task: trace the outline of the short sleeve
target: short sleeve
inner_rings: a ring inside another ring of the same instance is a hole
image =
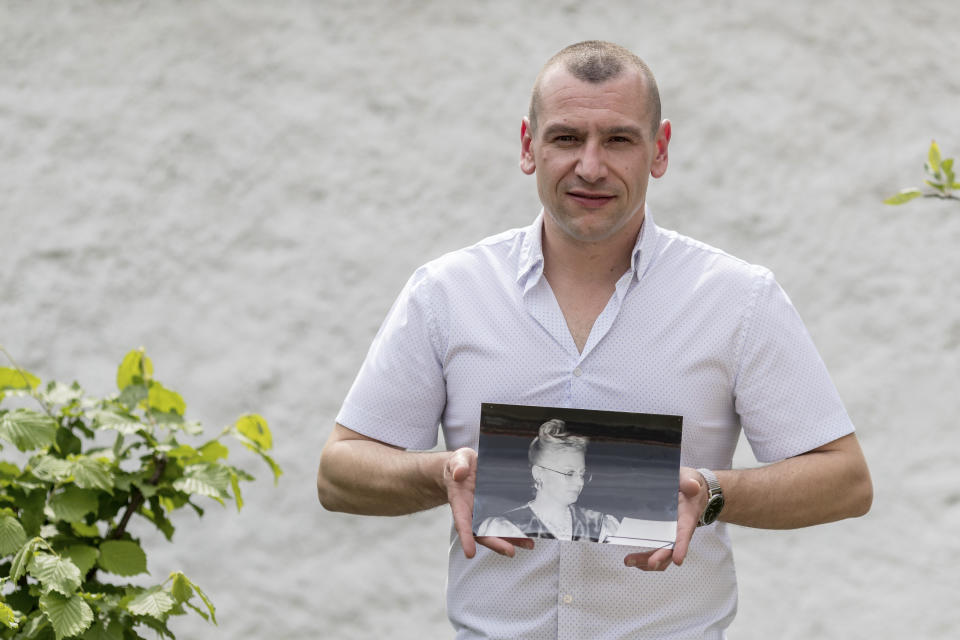
[[[412,276],[395,302],[379,330],[337,417],[337,422],[352,430],[372,438],[407,449],[428,449],[436,445],[440,418],[444,408],[446,395],[441,362],[433,318],[434,301],[431,297],[430,280],[422,268]]]
[[[735,405],[741,421],[741,425],[757,459],[762,462],[772,462],[804,453],[853,432],[854,428],[826,368],[796,310],[786,294],[769,271],[764,270],[754,289],[754,297],[745,318],[740,360],[734,387]]]

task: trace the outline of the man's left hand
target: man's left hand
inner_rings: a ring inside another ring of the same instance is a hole
[[[680,467],[677,528],[675,544],[672,549],[660,549],[652,551],[627,555],[624,560],[625,565],[647,571],[663,571],[673,563],[679,566],[683,563],[691,540],[707,501],[708,489],[699,472],[689,467]]]

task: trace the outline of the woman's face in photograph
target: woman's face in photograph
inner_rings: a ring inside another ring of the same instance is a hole
[[[548,448],[542,452],[532,470],[533,475],[539,486],[538,493],[538,498],[548,498],[564,505],[570,505],[576,502],[584,485],[585,467],[585,456],[583,452],[571,449],[563,449],[557,450]]]

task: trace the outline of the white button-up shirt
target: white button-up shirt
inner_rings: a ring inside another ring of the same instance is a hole
[[[694,240],[656,226],[648,211],[627,271],[594,324],[583,351],[578,351],[543,271],[542,213],[531,226],[505,232],[430,262],[414,273],[384,321],[336,421],[374,439],[410,449],[428,449],[435,445],[440,424],[447,448],[477,447],[482,402],[683,415],[681,465],[729,469],[741,427],[760,461],[774,461],[806,452],[854,431],[845,409],[795,309],[770,272]],[[455,535],[451,535],[447,611],[460,639],[489,638],[555,639],[721,638],[736,611],[736,583],[730,542],[723,522],[696,531],[685,563],[656,574],[624,567],[625,546],[539,539],[533,551],[519,550],[511,560],[480,547],[477,557],[466,560]]]

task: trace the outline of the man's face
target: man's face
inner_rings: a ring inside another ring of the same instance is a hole
[[[537,132],[532,132],[526,118],[522,126],[521,169],[528,174],[536,173],[539,197],[546,211],[545,224],[551,225],[573,240],[585,243],[602,242],[621,232],[636,235],[642,222],[643,208],[649,176],[660,177],[666,172],[670,123],[664,119],[654,135],[646,103],[646,94],[640,73],[631,70],[600,84],[580,81],[560,66],[546,73],[541,82]]]

